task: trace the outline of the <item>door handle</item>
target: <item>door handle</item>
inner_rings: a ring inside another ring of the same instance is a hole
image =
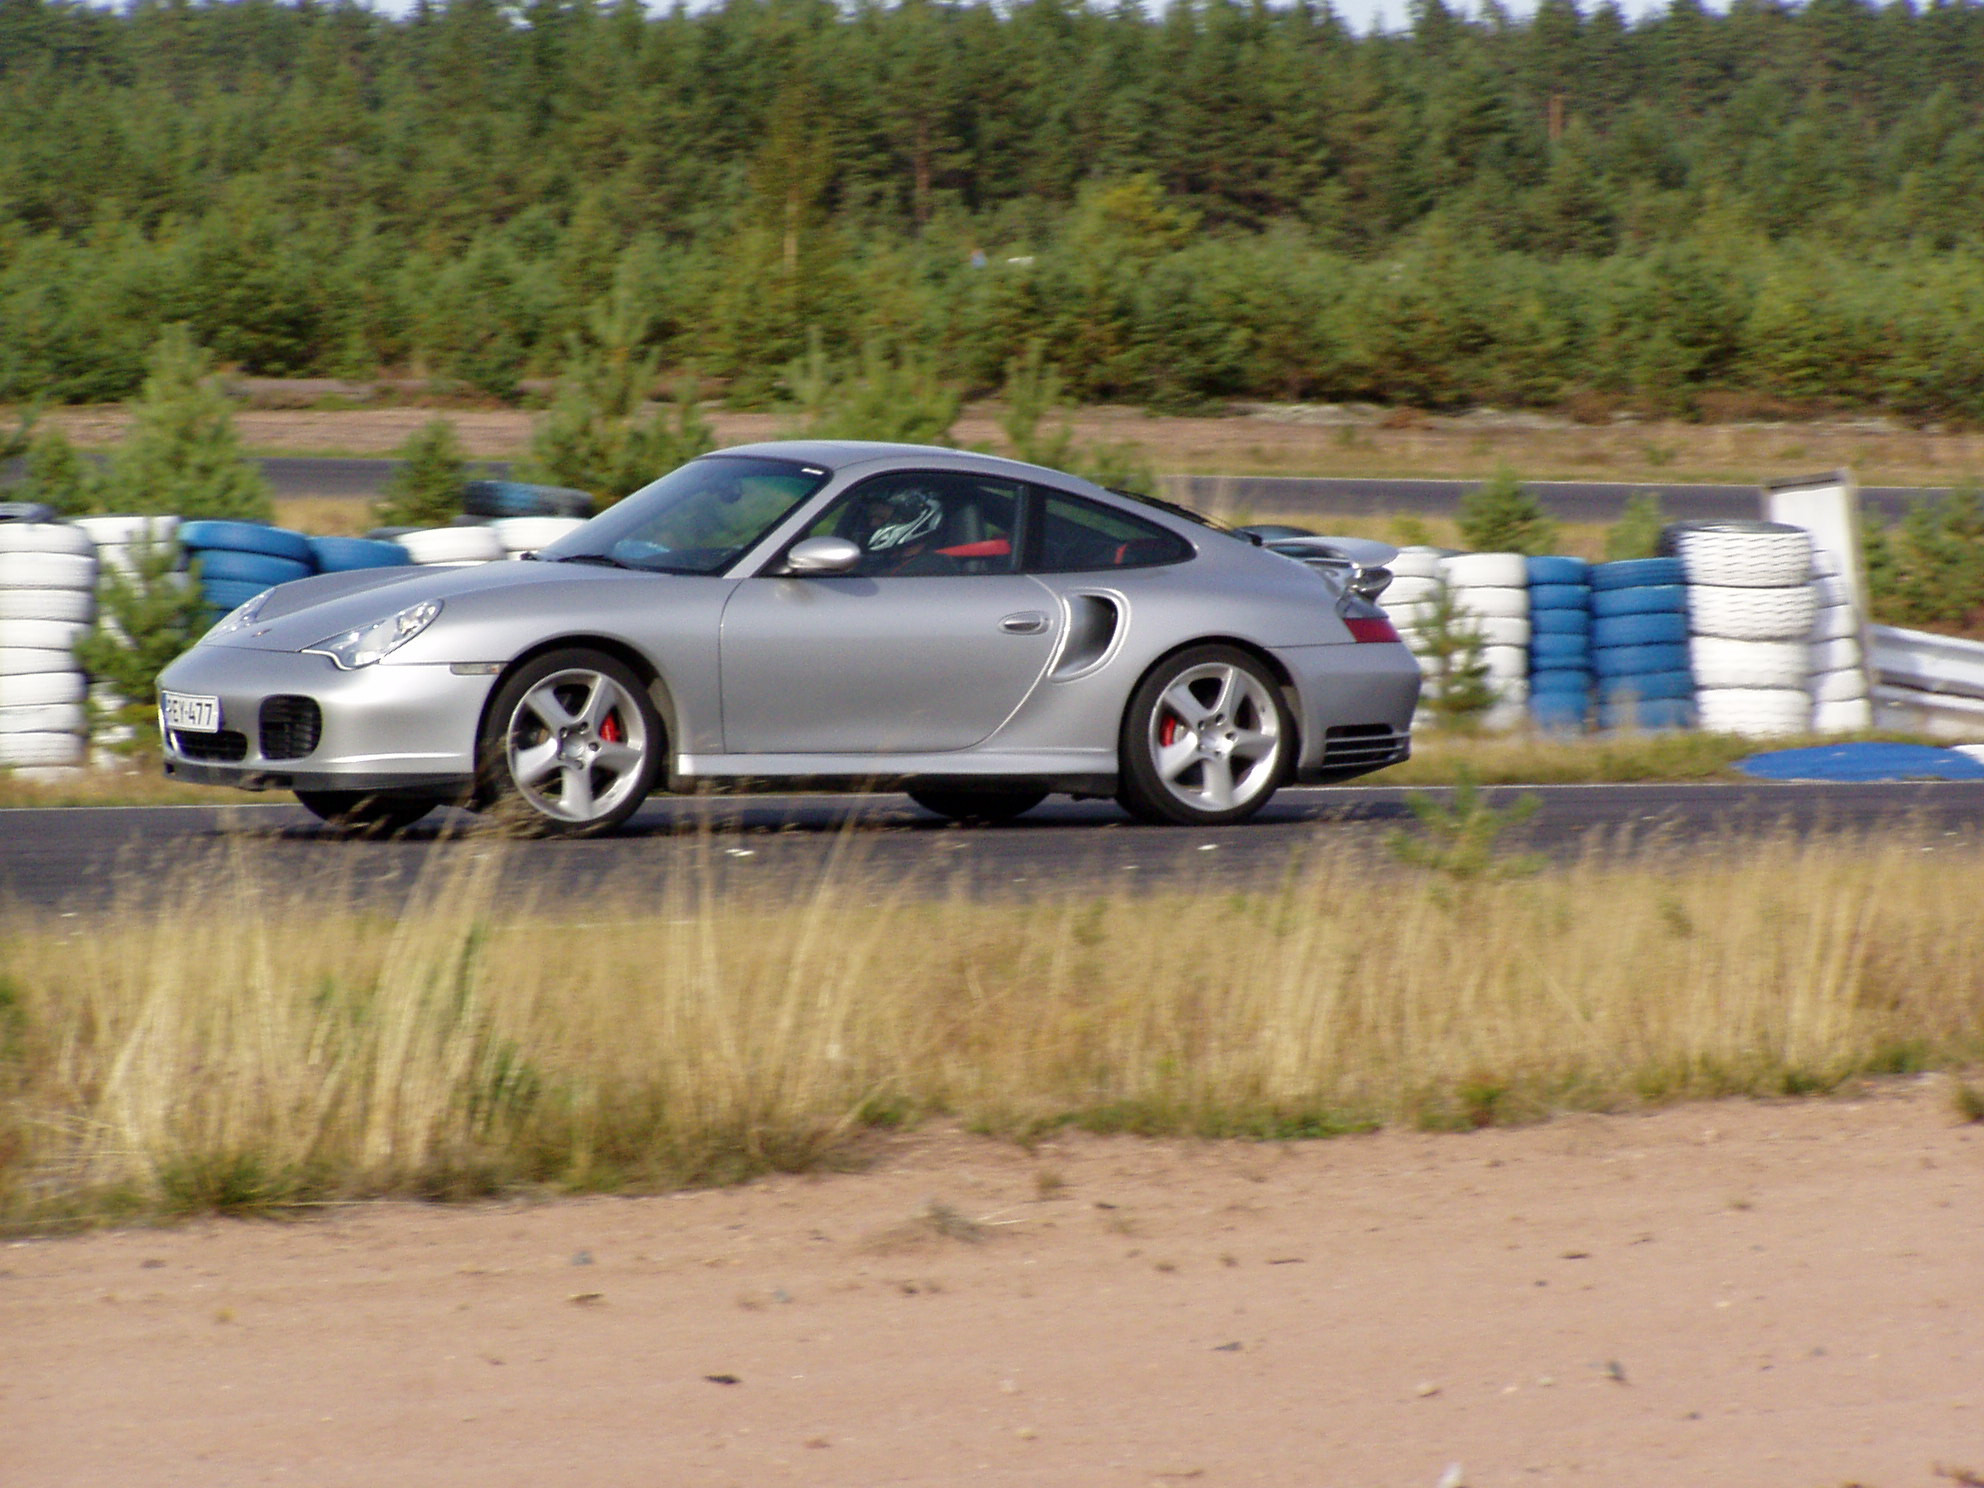
[[[1009,634],[1026,635],[1038,634],[1046,630],[1048,625],[1048,617],[1042,612],[1027,611],[1011,614],[1003,618],[999,623],[1001,630]]]

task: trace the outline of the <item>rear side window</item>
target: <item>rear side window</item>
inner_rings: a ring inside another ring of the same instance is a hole
[[[1152,567],[1186,561],[1194,552],[1184,539],[1138,517],[1067,495],[1043,492],[1041,518],[1029,567],[1035,572],[1062,572]]]

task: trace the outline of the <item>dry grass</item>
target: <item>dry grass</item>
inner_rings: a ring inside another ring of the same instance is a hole
[[[276,525],[316,536],[361,536],[374,526],[370,503],[345,497],[306,495],[276,499],[274,517]]]
[[[288,794],[258,795],[200,787],[165,778],[155,760],[143,760],[116,767],[103,766],[21,771],[0,769],[0,809],[148,805],[216,805],[293,800]]]
[[[1591,860],[1524,880],[1435,887],[1348,848],[1324,845],[1270,894],[1077,898],[1032,906],[921,898],[846,861],[782,898],[711,900],[690,874],[655,901],[498,914],[492,892],[500,846],[439,877],[404,914],[297,896],[244,856],[192,876],[183,902],[82,920],[19,920],[0,941],[0,1212],[13,1224],[386,1193],[472,1194],[519,1186],[656,1187],[845,1160],[867,1130],[939,1113],[1016,1136],[1055,1126],[1276,1137],[1321,1135],[1396,1121],[1454,1127],[1697,1095],[1820,1091],[1861,1074],[1973,1062],[1984,1045],[1984,938],[1968,894],[1984,856],[1895,838],[1744,847],[1686,862]]]
[[[1738,780],[1732,765],[1759,752],[1819,743],[1834,745],[1844,742],[1840,736],[1759,740],[1696,732],[1620,732],[1588,736],[1561,737],[1535,734],[1479,735],[1422,730],[1414,732],[1413,756],[1408,762],[1360,779],[1354,783],[1387,786],[1427,786],[1455,784],[1464,773],[1483,785],[1572,784]]]

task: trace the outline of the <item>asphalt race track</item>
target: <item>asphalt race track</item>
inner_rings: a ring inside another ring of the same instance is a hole
[[[801,889],[840,862],[879,891],[1031,898],[1158,887],[1227,891],[1270,884],[1315,845],[1354,841],[1378,849],[1389,832],[1414,821],[1402,789],[1351,786],[1285,790],[1253,824],[1212,830],[1133,825],[1112,803],[1053,800],[1008,827],[964,829],[939,821],[895,795],[657,798],[615,836],[596,840],[502,841],[475,829],[475,817],[441,811],[397,841],[353,840],[334,835],[291,800],[216,794],[217,806],[0,811],[0,905],[62,913],[185,894],[196,907],[233,861],[254,881],[325,895],[352,893],[387,905],[402,902],[426,873],[445,873],[469,855],[502,854],[505,894],[563,910],[588,901],[655,902],[691,881],[720,895]],[[1984,782],[1859,785],[1656,785],[1507,788],[1487,793],[1499,805],[1534,791],[1540,809],[1505,840],[1512,850],[1539,849],[1564,860],[1602,841],[1636,850],[1706,855],[1766,835],[1901,828],[1920,834],[1925,846],[1968,844],[1984,811]]]
[[[1400,512],[1451,514],[1475,482],[1462,480],[1196,476],[1182,478],[1178,484],[1180,498],[1209,510],[1247,509],[1256,513],[1378,515]],[[1664,511],[1675,520],[1754,518],[1760,514],[1760,494],[1754,486],[1699,484],[1576,482],[1529,482],[1549,510],[1562,521],[1614,522],[1634,494],[1658,491]],[[260,463],[279,497],[318,496],[371,499],[381,491],[395,463],[388,459],[309,457],[268,457]],[[1865,506],[1893,520],[1912,505],[1944,494],[1939,488],[1862,487]],[[509,467],[498,461],[480,464],[478,474],[499,478]]]

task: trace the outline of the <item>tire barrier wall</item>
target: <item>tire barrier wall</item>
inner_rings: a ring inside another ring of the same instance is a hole
[[[83,764],[88,752],[87,678],[74,658],[73,645],[92,625],[98,561],[90,534],[33,508],[20,508],[18,517],[0,521],[0,768],[67,767]]]

